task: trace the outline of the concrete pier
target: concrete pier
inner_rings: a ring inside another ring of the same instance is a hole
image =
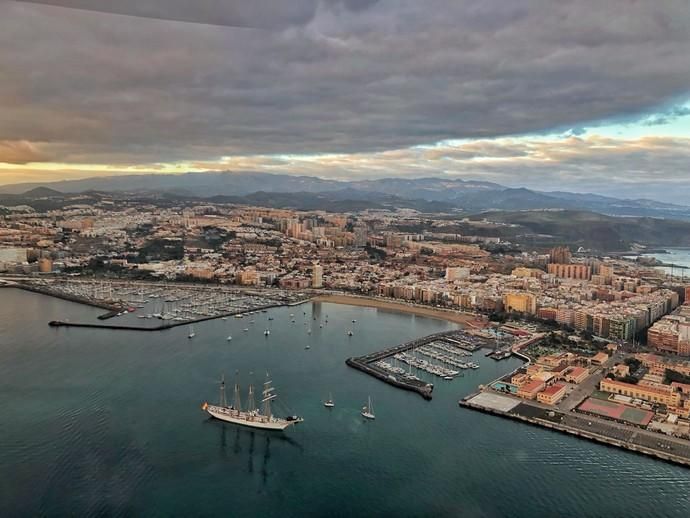
[[[613,447],[622,448],[632,452],[649,456],[657,459],[690,468],[690,442],[680,439],[666,436],[619,423],[574,413],[565,413],[496,393],[486,391],[469,395],[458,402],[460,406],[466,408],[548,429]]]

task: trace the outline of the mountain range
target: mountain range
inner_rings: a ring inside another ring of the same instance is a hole
[[[314,177],[250,172],[207,172],[179,174],[154,174],[100,177],[37,184],[31,183],[0,186],[0,205],[44,197],[87,192],[135,193],[162,196],[201,198],[226,197],[228,202],[249,203],[308,209],[353,210],[368,208],[408,207],[423,211],[459,211],[470,213],[492,210],[558,209],[591,211],[609,215],[682,219],[690,220],[690,207],[644,199],[622,199],[594,194],[565,192],[546,192],[520,188],[513,188],[490,182],[447,178],[386,178],[374,180],[339,181]]]

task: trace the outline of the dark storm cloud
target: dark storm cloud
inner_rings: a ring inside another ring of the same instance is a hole
[[[67,161],[129,163],[205,160],[235,154],[354,152],[394,149],[452,138],[477,138],[578,127],[592,120],[643,112],[687,92],[690,81],[690,13],[685,2],[612,1],[386,0],[254,0],[250,1],[176,0],[127,1],[48,0],[41,2],[104,10],[138,14],[137,18],[20,2],[0,2],[0,142],[30,142],[36,150]],[[149,17],[248,27],[260,30],[163,21]]]

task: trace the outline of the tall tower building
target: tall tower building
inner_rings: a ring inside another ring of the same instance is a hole
[[[550,258],[549,262],[556,264],[569,264],[571,261],[571,254],[570,249],[566,246],[552,248],[549,253]]]
[[[323,288],[323,267],[318,264],[313,265],[312,278],[312,288]]]

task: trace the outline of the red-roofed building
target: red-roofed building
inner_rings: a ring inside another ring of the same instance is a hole
[[[528,382],[521,386],[517,393],[518,397],[526,399],[534,399],[538,396],[536,395],[545,388],[544,382],[540,380],[533,380]]]
[[[550,405],[553,405],[557,403],[565,396],[567,388],[565,384],[561,383],[557,383],[548,387],[543,391],[537,394],[537,400],[542,403]]]

